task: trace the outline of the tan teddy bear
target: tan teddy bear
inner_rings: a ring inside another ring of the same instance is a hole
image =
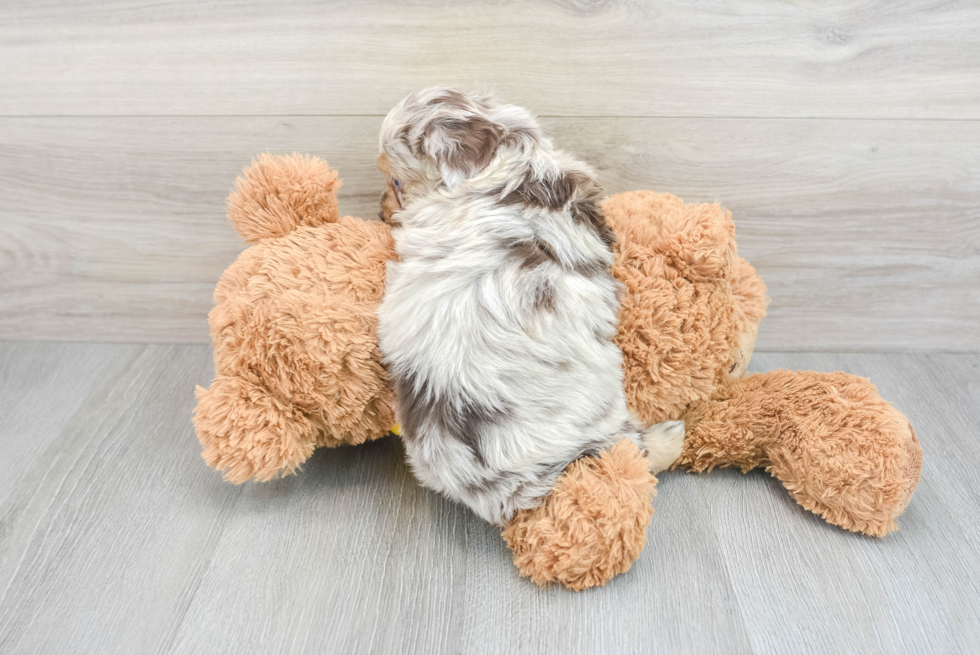
[[[320,446],[354,445],[385,436],[394,422],[393,399],[377,347],[375,310],[383,295],[386,261],[395,255],[389,228],[381,222],[338,216],[336,196],[341,184],[336,172],[320,159],[296,155],[284,158],[261,156],[228,199],[228,217],[243,239],[251,244],[223,274],[214,293],[215,306],[209,316],[216,375],[210,390],[199,389],[195,423],[207,465],[224,472],[226,480],[237,483],[252,479],[262,481],[294,471]]]
[[[617,343],[623,351],[627,397],[632,410],[649,423],[682,418],[687,423],[684,451],[676,464],[698,472],[731,465],[746,471],[762,466],[780,480],[800,505],[843,528],[880,537],[897,527],[894,520],[908,504],[919,478],[922,452],[908,419],[882,399],[868,380],[842,373],[775,371],[744,376],[766,304],[764,283],[737,253],[731,216],[717,205],[688,205],[674,196],[643,191],[612,196],[602,207],[616,237],[614,274],[624,285]],[[377,343],[375,311],[383,294],[386,263],[395,253],[387,225],[338,215],[336,197],[340,184],[336,172],[319,159],[294,154],[290,157],[262,156],[244,173],[228,203],[228,218],[250,246],[220,278],[210,319],[217,377],[209,390],[199,389],[194,421],[207,463],[235,483],[295,472],[317,446],[355,445],[387,435],[394,421],[393,402]],[[521,512],[502,531],[522,573],[541,585],[556,581],[576,590],[601,584],[630,568],[645,544],[656,480],[636,446],[624,440],[608,451],[571,464],[539,507]]]

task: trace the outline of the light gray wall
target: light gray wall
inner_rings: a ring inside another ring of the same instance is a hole
[[[647,187],[699,201],[719,201],[734,212],[741,252],[754,263],[769,285],[772,304],[760,334],[757,350],[980,350],[980,30],[980,4],[878,1],[843,4],[708,1],[697,3],[569,1],[543,2],[270,2],[148,3],[144,9],[113,0],[42,4],[25,0],[0,4],[0,339],[204,343],[214,283],[242,246],[223,216],[223,201],[238,171],[258,152],[308,151],[327,158],[343,175],[342,212],[374,217],[382,180],[373,165],[380,117],[404,94],[428,84],[485,85],[541,114],[558,143],[594,164],[610,192]]]

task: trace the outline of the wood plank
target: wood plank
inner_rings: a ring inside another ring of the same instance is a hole
[[[82,348],[70,343],[50,344],[31,342],[0,343],[0,396],[3,400],[4,411],[0,412],[0,461],[7,470],[21,470],[38,460],[47,461],[56,456],[59,446],[59,431],[72,416],[82,409],[93,385],[100,384],[104,378],[116,376],[131,365],[143,347],[96,344]],[[0,475],[0,503],[10,506],[21,506],[24,501],[11,497],[18,478],[11,475]],[[13,519],[12,515],[3,517],[3,524]]]
[[[0,5],[0,115],[296,115],[383,114],[406,93],[429,84],[494,85],[506,98],[546,115],[980,118],[980,6],[972,2],[868,0],[844,4],[707,1],[693,5],[667,0],[563,0],[546,3],[437,0],[425,3],[274,1],[226,0],[206,3],[50,2],[17,0]]]
[[[19,403],[5,406],[0,441],[0,453],[23,451],[26,443],[36,442],[30,457],[0,458],[0,653],[68,652],[166,652],[213,551],[223,520],[238,498],[241,489],[225,484],[203,465],[189,419],[193,403],[193,382],[206,382],[213,373],[207,346],[128,346],[40,344],[0,344],[4,374],[51,367],[51,359],[61,360],[49,375],[26,375],[18,380],[24,391]],[[94,364],[95,376],[81,369],[83,364]]]
[[[403,452],[397,441],[388,440],[364,448],[317,452],[300,476],[262,487],[248,486],[181,626],[174,653],[209,651],[267,652],[287,643],[294,652],[468,653],[495,652],[629,652],[644,644],[661,644],[666,651],[744,652],[749,643],[738,610],[718,612],[718,607],[735,607],[734,596],[718,556],[717,540],[708,527],[706,506],[679,502],[671,511],[656,515],[660,532],[651,535],[651,557],[638,562],[631,573],[601,592],[576,595],[561,589],[542,591],[518,577],[499,533],[467,511],[418,487],[403,465]],[[700,630],[677,629],[680,617]],[[670,505],[672,496],[665,492],[657,505]],[[682,488],[695,481],[679,480]]]
[[[799,509],[776,481],[760,473],[662,474],[648,546],[631,571],[601,589],[577,594],[560,589],[540,590],[518,577],[498,533],[466,510],[418,487],[403,461],[403,450],[393,438],[360,447],[318,451],[297,476],[265,484],[227,485],[201,463],[189,420],[193,384],[207,381],[211,373],[207,347],[80,344],[0,344],[0,393],[15,399],[0,419],[0,480],[12,481],[0,497],[0,652],[289,652],[465,653],[774,652],[978,652],[980,550],[973,531],[980,517],[975,471],[980,459],[974,428],[980,420],[980,355],[769,353],[755,357],[753,371],[779,367],[843,370],[871,377],[913,422],[925,452],[922,482],[897,532],[879,541],[846,533]],[[28,439],[46,444],[33,455],[10,458]]]
[[[670,191],[690,201],[720,201],[734,212],[742,253],[754,263],[768,283],[773,301],[756,346],[758,350],[980,350],[980,123],[964,121],[893,121],[563,118],[546,120],[558,143],[595,165],[608,192],[642,188]],[[257,152],[310,151],[325,156],[344,176],[341,211],[374,217],[381,180],[374,166],[378,117],[208,118],[114,118],[0,119],[0,338],[148,342],[207,342],[206,316],[215,282],[242,246],[222,215],[224,199],[241,167]]]

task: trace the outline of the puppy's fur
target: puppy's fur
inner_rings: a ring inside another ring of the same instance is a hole
[[[379,166],[390,177],[380,215],[391,223],[399,260],[388,264],[386,293],[379,310],[379,340],[397,394],[397,411],[410,464],[423,483],[467,505],[486,520],[504,525],[517,510],[537,506],[572,460],[600,452],[626,437],[645,449],[655,471],[668,467],[682,451],[683,423],[658,424],[645,432],[626,408],[620,352],[612,340],[616,332],[618,285],[611,274],[613,236],[598,207],[601,192],[589,167],[554,149],[529,111],[447,88],[431,88],[408,96],[388,114],[381,129]]]

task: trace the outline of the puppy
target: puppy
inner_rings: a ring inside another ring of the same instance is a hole
[[[380,134],[379,167],[388,175],[388,187],[382,198],[381,217],[391,223],[399,260],[388,263],[386,292],[378,313],[380,346],[396,390],[398,416],[410,465],[422,483],[464,504],[490,523],[506,524],[518,510],[539,505],[571,461],[601,452],[626,437],[645,450],[654,472],[667,468],[680,454],[684,435],[683,422],[662,423],[645,430],[626,408],[620,352],[615,343],[619,286],[611,274],[613,235],[598,206],[601,193],[590,168],[554,148],[528,110],[438,86],[405,97],[385,118]]]

